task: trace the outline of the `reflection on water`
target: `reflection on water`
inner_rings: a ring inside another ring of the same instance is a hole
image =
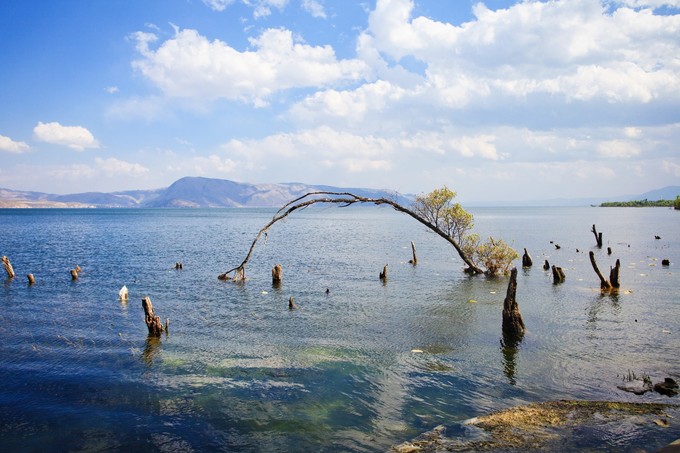
[[[538,263],[545,259],[565,268],[568,280],[557,286],[540,265],[522,270],[518,277],[517,299],[527,330],[521,342],[502,337],[502,308],[508,279],[467,276],[453,250],[411,220],[387,209],[309,209],[275,227],[250,260],[245,284],[219,282],[216,275],[241,262],[256,232],[271,218],[272,210],[97,210],[1,211],[2,254],[10,257],[18,274],[32,272],[37,284],[4,280],[0,302],[0,446],[5,451],[124,450],[307,451],[383,451],[424,431],[518,404],[562,398],[630,400],[637,397],[618,391],[619,375],[628,370],[657,379],[680,374],[676,358],[680,335],[672,320],[680,318],[674,268],[651,267],[650,255],[680,261],[677,217],[665,210],[531,209],[481,209],[475,212],[478,232],[498,236],[519,248],[526,247]],[[602,295],[587,258],[573,250],[590,250],[594,222],[617,243],[618,225],[626,224],[625,246],[614,252],[627,266],[621,274],[622,292]],[[173,320],[172,336],[148,337],[141,306],[116,300],[121,286],[127,285],[131,301],[150,296],[158,313]],[[271,268],[276,263],[284,267],[281,287],[271,286]],[[85,270],[82,279],[71,283],[68,271],[77,261]],[[669,439],[680,436],[674,423],[658,434]],[[418,247],[419,265],[410,265],[412,239]],[[649,240],[647,230],[651,222],[664,241]],[[377,275],[388,262],[389,277],[382,283]],[[64,232],[73,232],[74,241],[63,243]],[[294,297],[298,310],[288,310],[289,297]],[[564,247],[556,251],[550,240],[558,240]],[[172,268],[177,261],[184,263],[181,273]]]

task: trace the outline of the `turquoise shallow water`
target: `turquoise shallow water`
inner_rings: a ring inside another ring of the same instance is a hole
[[[678,267],[680,256],[679,212],[657,208],[475,208],[476,232],[502,238],[520,251],[526,246],[534,260],[533,268],[519,270],[517,299],[529,332],[516,350],[502,349],[500,325],[507,278],[466,277],[452,248],[411,219],[386,208],[331,208],[307,209],[274,226],[258,247],[247,269],[248,281],[242,285],[217,281],[217,275],[241,262],[258,230],[271,218],[274,210],[0,210],[0,254],[10,257],[18,277],[3,281],[0,298],[0,449],[11,451],[383,451],[426,430],[518,404],[562,398],[660,402],[678,402],[656,394],[637,396],[616,389],[629,371],[658,380],[668,376],[680,378],[680,307]],[[620,258],[622,287],[618,295],[602,295],[587,255],[593,249],[603,273]],[[676,420],[669,427],[632,434],[625,447],[657,448],[680,436]],[[159,339],[147,338],[140,299],[148,294],[161,318],[170,318],[170,334]],[[544,259],[565,269],[567,281],[557,286],[541,267]],[[276,262],[284,267],[283,287],[272,289],[270,271]],[[595,248],[591,225],[596,224],[612,254]],[[620,451],[620,439],[603,439],[601,450]],[[411,239],[417,244],[419,266],[409,265]],[[117,291],[125,284],[130,290],[130,302],[120,303]],[[390,279],[384,286],[378,279],[378,273],[388,263]],[[72,283],[68,269],[81,265],[81,277]],[[34,273],[37,283],[28,287],[25,274]],[[291,295],[299,308],[292,312],[287,309]],[[660,265],[663,258],[671,259],[670,267]]]

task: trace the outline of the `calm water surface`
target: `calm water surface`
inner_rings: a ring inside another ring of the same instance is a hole
[[[678,402],[656,394],[637,396],[616,389],[628,372],[650,375],[655,382],[667,376],[680,378],[680,277],[680,212],[658,208],[475,208],[476,232],[502,238],[521,252],[525,246],[534,258],[533,268],[519,270],[517,299],[529,332],[515,351],[501,347],[501,314],[507,278],[466,277],[452,247],[411,219],[386,208],[307,209],[274,226],[266,240],[259,243],[247,269],[248,281],[242,285],[218,281],[216,275],[240,263],[258,230],[270,220],[274,210],[0,210],[0,254],[9,256],[18,276],[0,287],[0,449],[6,451],[381,451],[441,424],[451,426],[468,418],[520,404],[564,398],[656,402]],[[656,449],[680,436],[677,420],[670,427],[631,432],[602,442],[601,449],[615,451],[637,447]],[[617,295],[602,295],[587,255],[593,249],[603,273],[620,258],[622,289]],[[170,334],[148,339],[140,299],[149,295],[160,318],[170,318]],[[544,259],[565,269],[567,281],[557,286],[542,268]],[[283,287],[271,288],[271,269],[276,262],[284,267]],[[593,222],[604,235],[605,250],[598,250],[590,230]],[[417,244],[419,266],[409,264],[411,239]],[[130,290],[130,302],[119,302],[118,290],[125,284]],[[384,286],[377,278],[385,263],[389,265],[389,280]],[[72,283],[68,270],[80,264],[82,277]],[[34,273],[37,283],[28,287],[25,274]],[[299,309],[288,311],[288,298],[293,296]],[[671,259],[670,267],[660,265],[663,258]]]

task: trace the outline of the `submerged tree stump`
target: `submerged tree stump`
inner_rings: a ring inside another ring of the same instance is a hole
[[[595,224],[592,225],[592,230],[591,230],[595,236],[596,241],[597,245],[598,248],[602,248],[603,244],[603,241],[602,232],[597,232]]]
[[[544,262],[543,269],[546,271],[550,269],[550,265],[548,261],[549,260],[545,260]]]
[[[7,256],[3,256],[2,258],[2,262],[6,272],[9,279],[14,279],[15,275],[13,268],[8,257]]]
[[[522,266],[525,267],[530,267],[533,265],[533,261],[526,248],[524,248],[524,254],[522,258]]]
[[[35,279],[33,274],[28,274],[27,277],[29,286],[35,284]]]
[[[280,287],[282,283],[282,267],[280,264],[276,264],[272,269],[272,285],[275,287]]]
[[[77,269],[72,269],[70,272],[71,278],[73,281],[77,280],[79,276],[78,271]]]
[[[553,283],[555,284],[562,283],[565,281],[566,277],[564,272],[561,267],[558,267],[554,265],[552,267]]]
[[[620,260],[617,259],[615,267],[610,268],[610,280],[605,279],[598,267],[595,259],[594,252],[590,251],[589,255],[592,266],[596,274],[600,280],[600,287],[602,291],[606,291],[618,289],[620,287],[619,276],[620,264]]]
[[[411,241],[412,255],[412,259],[408,262],[414,265],[414,266],[417,265],[418,260],[417,258],[416,249],[415,245],[413,241]]]
[[[290,295],[289,302],[289,310],[293,310],[297,308],[297,307],[294,302],[294,298],[291,296]]]
[[[516,300],[517,276],[517,269],[513,268],[511,272],[506,295],[504,302],[504,306],[502,316],[502,327],[504,338],[518,340],[522,338],[526,329]]]
[[[386,263],[385,265],[382,272],[380,272],[379,277],[380,280],[384,282],[387,280],[388,276],[388,266]]]
[[[610,280],[609,280],[611,285],[614,289],[618,289],[620,287],[619,276],[620,265],[620,261],[618,258],[614,267],[610,267]]]
[[[142,300],[142,304],[145,314],[145,322],[148,328],[149,334],[155,336],[160,336],[163,331],[167,333],[169,325],[169,319],[166,319],[165,327],[161,322],[160,317],[155,315],[151,301],[149,297],[145,296]]]

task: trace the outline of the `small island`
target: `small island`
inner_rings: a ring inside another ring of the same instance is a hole
[[[600,204],[600,207],[672,207],[677,210],[680,210],[680,194],[673,200],[665,200],[663,199],[654,201],[646,199],[642,200],[623,201],[617,202],[604,202]]]

